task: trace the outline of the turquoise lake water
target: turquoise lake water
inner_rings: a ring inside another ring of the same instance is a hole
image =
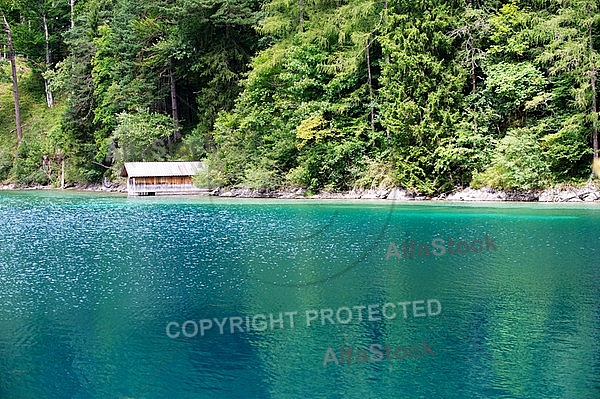
[[[105,194],[33,191],[29,192],[0,192],[0,398],[518,398],[600,398],[600,205],[403,203],[377,202],[234,200],[203,198],[127,198]]]

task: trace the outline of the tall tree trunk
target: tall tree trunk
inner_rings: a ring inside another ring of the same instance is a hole
[[[591,69],[590,74],[590,81],[592,93],[592,109],[593,117],[592,121],[593,129],[592,139],[593,143],[593,158],[595,162],[598,158],[598,118],[596,82],[597,68],[596,70],[595,60],[593,56],[594,50],[593,45],[592,24],[590,23],[588,30],[588,36],[590,56],[590,64]]]
[[[593,124],[593,156],[595,160],[598,159],[598,123],[597,119],[598,115],[597,104],[597,95],[595,85],[596,87],[596,79],[597,71],[594,65],[592,69],[591,74],[592,100]]]
[[[18,87],[16,65],[16,58],[13,45],[12,38],[12,34],[10,26],[4,14],[2,15],[7,35],[7,42],[9,49],[9,55],[11,66],[12,77],[13,85],[13,92],[15,112],[15,116],[17,136],[17,146],[20,146],[22,139],[22,130],[20,112],[20,107]]]
[[[65,162],[64,155],[61,154],[61,175],[60,188],[63,189],[65,188]]]
[[[51,55],[49,43],[49,34],[46,16],[44,13],[42,16],[45,38],[45,53],[46,67],[46,71],[50,71],[51,59]],[[44,82],[47,104],[49,108],[53,108],[53,97],[51,89],[50,90],[48,79],[44,77]]]
[[[70,25],[72,29],[74,26],[74,8],[75,0],[69,0],[70,8]]]
[[[171,99],[171,103],[173,123],[174,133],[174,139],[176,140],[180,138],[181,136],[179,129],[179,116],[177,102],[177,96],[176,87],[171,61],[169,61],[169,68],[168,72],[169,78]]]

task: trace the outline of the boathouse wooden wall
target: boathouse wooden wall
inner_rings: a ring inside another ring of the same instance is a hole
[[[150,162],[146,163],[138,162],[136,163],[125,163],[122,175],[127,177],[127,187],[128,195],[133,196],[161,195],[192,194],[200,193],[207,190],[196,187],[193,183],[193,175],[202,168],[202,164],[198,162]]]

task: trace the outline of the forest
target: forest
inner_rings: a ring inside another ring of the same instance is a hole
[[[123,161],[204,160],[207,169],[195,178],[198,185],[209,187],[245,187],[262,190],[302,188],[310,192],[399,187],[429,195],[466,187],[527,190],[589,181],[598,162],[597,66],[600,62],[600,1],[593,0],[147,0],[1,0],[2,19],[0,77],[0,181],[24,186],[92,183],[117,179]]]

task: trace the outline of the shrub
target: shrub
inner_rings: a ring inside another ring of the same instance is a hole
[[[504,138],[497,144],[490,166],[482,172],[475,174],[471,185],[476,188],[488,186],[500,189],[513,189],[528,190],[542,187],[548,183],[550,176],[548,163],[545,158],[542,148],[536,136],[531,130],[524,128],[511,129]]]
[[[10,173],[13,166],[14,158],[10,152],[6,151],[0,151],[0,182],[6,180]]]

